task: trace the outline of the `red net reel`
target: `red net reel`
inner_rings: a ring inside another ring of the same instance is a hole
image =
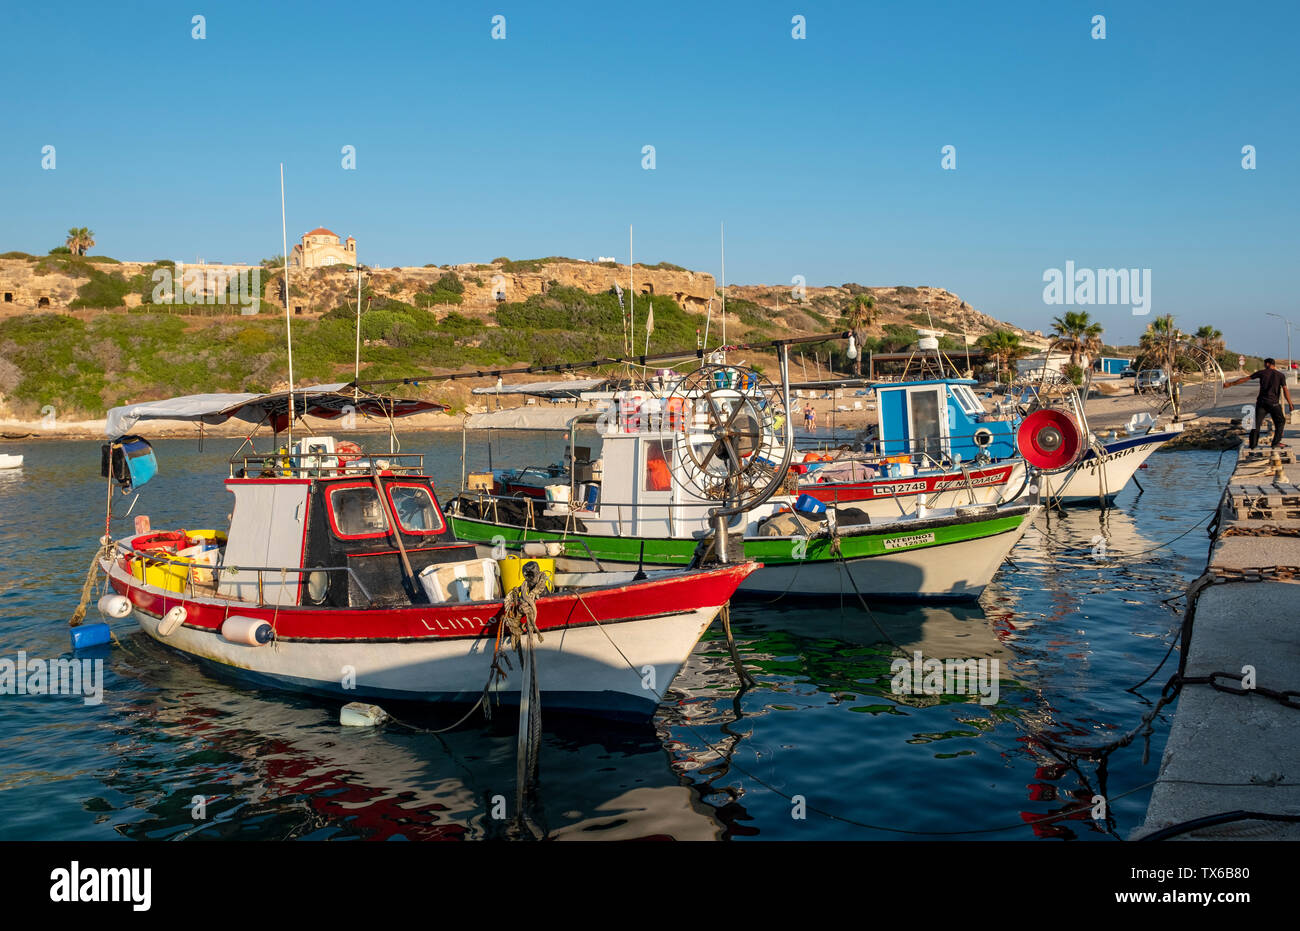
[[[1044,408],[1033,412],[1023,420],[1017,432],[1017,443],[1020,453],[1028,463],[1043,472],[1049,473],[1061,471],[1073,465],[1084,451],[1084,439],[1079,425],[1073,417],[1064,411]]]

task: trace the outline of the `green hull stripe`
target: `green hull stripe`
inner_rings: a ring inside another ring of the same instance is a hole
[[[509,543],[525,541],[564,543],[566,557],[587,558],[588,552],[603,561],[637,564],[641,556],[643,543],[645,564],[688,565],[695,551],[697,541],[650,538],[621,537],[524,529],[449,515],[453,532],[458,539],[483,545],[493,545],[497,536]],[[1027,514],[1020,513],[990,519],[898,532],[878,531],[839,538],[841,556],[845,559],[867,558],[992,537],[1018,529]],[[771,566],[822,561],[833,562],[841,558],[832,552],[832,542],[824,537],[803,542],[800,538],[778,537],[745,539],[744,556]]]

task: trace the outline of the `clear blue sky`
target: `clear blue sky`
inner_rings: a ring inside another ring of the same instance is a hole
[[[1267,311],[1300,318],[1296,282],[1300,4],[1199,2],[807,3],[267,3],[194,1],[189,3],[10,3],[5,10],[5,84],[0,155],[0,250],[46,251],[74,224],[95,230],[98,252],[129,259],[253,261],[281,252],[278,165],[285,162],[290,240],[319,225],[359,239],[362,262],[395,265],[566,255],[627,257],[627,227],[636,225],[636,259],[719,272],[719,222],[725,222],[729,281],[780,284],[801,273],[810,284],[932,285],[952,289],[978,309],[1034,329],[1068,308],[1043,304],[1043,270],[1062,266],[1151,268],[1153,313],[1174,312],[1185,329],[1213,322],[1237,349],[1277,353],[1286,331]],[[1114,342],[1133,341],[1146,322],[1125,307],[1088,307]],[[57,169],[41,170],[41,147],[56,145]],[[957,147],[957,170],[939,167],[944,145]],[[190,38],[194,13],[206,15],[206,40]],[[356,146],[357,170],[341,169],[342,146]],[[491,17],[506,16],[506,40],[491,39]],[[795,13],[806,16],[807,39],[790,38]],[[1105,40],[1089,37],[1096,13],[1107,16]],[[656,170],[641,169],[643,145],[656,146]],[[1243,171],[1241,148],[1257,149],[1258,169]]]

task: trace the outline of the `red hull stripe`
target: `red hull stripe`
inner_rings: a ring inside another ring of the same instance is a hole
[[[474,633],[467,633],[453,629],[416,637],[364,637],[328,638],[292,637],[277,631],[276,642],[332,644],[382,644],[428,642],[447,642],[461,639],[477,640],[485,636],[495,636],[496,626],[494,622]],[[600,619],[601,626],[616,628],[619,624],[679,616],[678,612],[664,612],[612,619]],[[579,605],[578,614],[571,623],[564,624],[560,630],[569,630],[596,625]],[[181,626],[220,637],[220,629],[198,626],[187,621]],[[157,620],[161,617],[143,609],[138,609]]]
[[[502,603],[419,605],[375,609],[258,606],[247,603],[192,599],[144,585],[125,575],[120,563],[111,585],[144,612],[161,618],[174,606],[184,606],[188,615],[184,626],[217,632],[230,614],[269,621],[279,637],[292,640],[339,642],[448,639],[479,636],[495,625]],[[638,618],[672,615],[724,604],[758,564],[748,563],[679,577],[595,590],[577,596],[563,593],[538,600],[537,628],[543,633],[593,624],[592,615],[603,624]],[[647,614],[645,608],[652,605],[655,612]]]

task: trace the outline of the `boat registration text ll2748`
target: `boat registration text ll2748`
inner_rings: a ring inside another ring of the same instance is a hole
[[[883,541],[883,545],[886,550],[906,548],[935,542],[935,535],[932,531],[927,533],[917,534],[901,537],[890,538]]]

